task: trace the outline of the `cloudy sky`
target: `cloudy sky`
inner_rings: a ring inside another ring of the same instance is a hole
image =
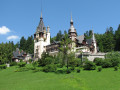
[[[112,26],[114,29],[115,31],[120,23],[120,0],[42,0],[42,4],[41,4],[41,0],[0,0],[0,43],[3,42],[14,41],[15,43],[19,41],[19,40],[23,35],[26,39],[29,36],[34,34],[39,23],[41,10],[41,5],[42,5],[42,9],[44,24],[46,26],[50,26],[50,30],[51,34],[52,37],[56,35],[56,33],[60,30],[65,31],[63,30],[68,30],[70,26],[70,22],[71,12],[72,12],[73,19],[75,28],[76,28],[78,35],[81,35],[88,30],[92,29],[92,26],[95,33],[104,33],[108,27]]]

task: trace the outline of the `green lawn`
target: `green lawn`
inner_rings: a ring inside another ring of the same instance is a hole
[[[4,70],[0,70],[0,90],[120,90],[120,70],[116,71],[115,72],[113,68],[104,69],[100,72],[97,72],[97,70],[91,71],[85,71],[83,70],[79,73],[73,72],[70,74],[61,74],[49,73],[39,72],[33,73],[33,71],[15,72],[14,72],[16,69],[16,67],[11,67]]]

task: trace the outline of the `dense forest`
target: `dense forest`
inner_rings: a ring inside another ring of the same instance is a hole
[[[4,63],[9,62],[11,62],[12,56],[13,50],[14,52],[16,48],[20,48],[19,49],[31,54],[35,53],[34,52],[34,40],[33,36],[29,36],[27,39],[23,36],[18,43],[14,44],[14,42],[13,41],[6,43],[1,43],[0,46],[0,62]],[[99,46],[99,51],[102,52],[120,51],[120,25],[119,25],[117,30],[115,30],[111,27],[107,28],[105,31],[105,33],[101,34],[95,33],[95,35],[98,48]],[[61,41],[62,39],[63,34],[61,30],[57,33],[57,35],[56,36],[51,38],[51,43],[55,41]],[[89,30],[84,33],[84,34],[86,38],[90,38],[92,33],[91,34],[91,30]],[[64,31],[64,34],[68,32],[66,31]]]

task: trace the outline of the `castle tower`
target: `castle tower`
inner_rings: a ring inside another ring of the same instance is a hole
[[[95,36],[93,30],[92,31],[92,41],[94,48],[94,52],[92,53],[97,53],[97,46]]]
[[[37,58],[41,58],[42,53],[45,52],[46,52],[46,45],[49,45],[50,43],[50,31],[49,34],[46,30],[46,26],[45,28],[42,15],[42,11],[41,14],[41,15],[39,24],[34,35],[34,57]]]
[[[68,32],[69,36],[69,38],[73,41],[72,46],[72,48],[76,46],[76,37],[77,35],[76,30],[73,25],[73,21],[72,16],[71,14],[70,27],[70,28]]]

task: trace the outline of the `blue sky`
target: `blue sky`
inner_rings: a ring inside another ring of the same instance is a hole
[[[115,31],[117,29],[119,24],[120,24],[120,0],[42,0],[42,8],[43,18],[45,26],[50,26],[50,30],[51,34],[52,37],[56,35],[56,33],[60,30],[65,31],[63,30],[68,30],[70,26],[70,21],[71,13],[72,11],[72,15],[74,23],[74,27],[76,28],[78,35],[82,35],[84,33],[88,30],[92,29],[92,26],[95,33],[104,33],[108,27],[112,26]],[[23,35],[26,39],[29,36],[34,34],[38,25],[40,20],[41,8],[41,0],[0,0],[0,43],[3,42],[13,41],[16,43]]]

